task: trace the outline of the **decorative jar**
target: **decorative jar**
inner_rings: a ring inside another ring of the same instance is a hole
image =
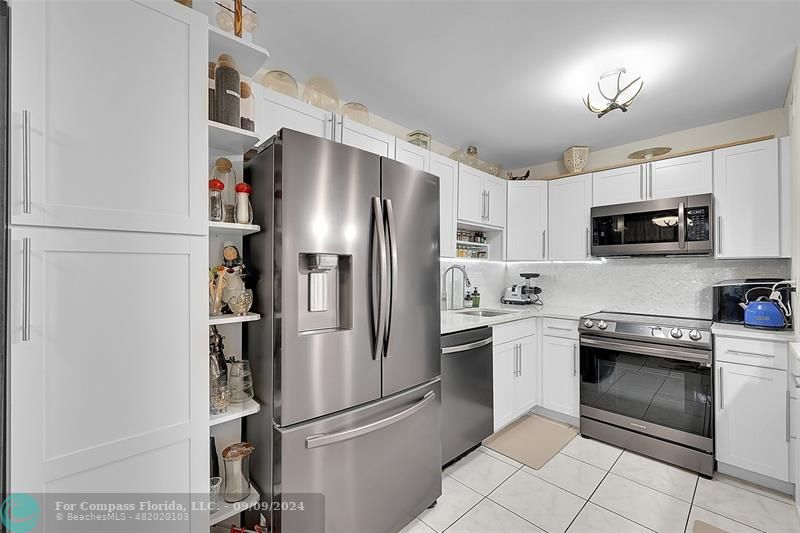
[[[241,501],[245,499],[249,496],[251,487],[249,476],[249,458],[255,448],[252,444],[245,442],[241,442],[223,449],[222,456],[224,463],[224,500],[229,503],[233,503]]]
[[[588,160],[589,150],[588,146],[573,146],[565,151],[563,155],[565,166],[569,173],[578,173],[582,171],[586,165]]]

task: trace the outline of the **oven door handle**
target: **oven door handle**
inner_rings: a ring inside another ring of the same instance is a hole
[[[625,351],[639,354],[703,364],[711,364],[711,359],[710,355],[691,355],[690,349],[677,349],[653,346],[647,346],[637,343],[632,343],[621,341],[612,341],[592,339],[582,335],[580,342],[581,346],[586,346],[612,350]]]

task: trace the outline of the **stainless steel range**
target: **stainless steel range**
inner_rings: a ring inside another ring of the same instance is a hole
[[[582,318],[579,326],[581,383],[580,390],[581,434],[710,476],[714,469],[712,354],[711,321],[694,319],[602,312]]]

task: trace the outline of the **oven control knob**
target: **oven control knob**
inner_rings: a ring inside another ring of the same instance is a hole
[[[691,330],[689,333],[689,338],[694,341],[698,341],[701,340],[702,336],[701,332],[697,330]]]
[[[608,326],[606,322],[602,320],[598,323],[598,328],[601,330],[606,330]]]
[[[594,326],[594,322],[590,319],[586,319],[584,322],[584,326],[587,328],[591,328]]]
[[[681,329],[677,328],[673,328],[670,332],[671,336],[676,339],[680,339],[683,335],[683,333]]]

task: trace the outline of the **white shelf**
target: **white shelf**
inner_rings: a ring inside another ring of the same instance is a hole
[[[260,411],[260,404],[256,401],[251,399],[239,404],[235,404],[231,403],[228,407],[225,413],[214,415],[210,415],[210,421],[209,425],[213,426],[252,415]]]
[[[230,314],[209,317],[209,325],[217,325],[248,322],[255,321],[262,319],[260,313],[254,313],[250,312],[243,316],[239,316]]]
[[[489,244],[485,243],[480,243],[468,241],[456,241],[456,245],[469,246],[483,248],[489,248]]]
[[[216,513],[210,514],[210,525],[214,525],[239,514],[244,511],[257,505],[260,499],[260,495],[255,489],[251,487],[250,495],[244,500],[234,503],[228,503],[224,501],[224,495],[220,492],[219,499],[219,509]]]
[[[209,120],[209,147],[231,154],[242,155],[257,144],[260,139],[255,133],[239,128]]]
[[[243,40],[231,33],[226,32],[210,24],[209,29],[208,43],[209,45],[209,61],[216,62],[220,54],[225,53],[231,55],[237,64],[237,69],[241,75],[251,78],[268,60],[270,56],[268,50],[257,45]]]
[[[244,236],[260,232],[262,228],[258,225],[218,222],[209,222],[209,232],[217,234],[225,235]]]

